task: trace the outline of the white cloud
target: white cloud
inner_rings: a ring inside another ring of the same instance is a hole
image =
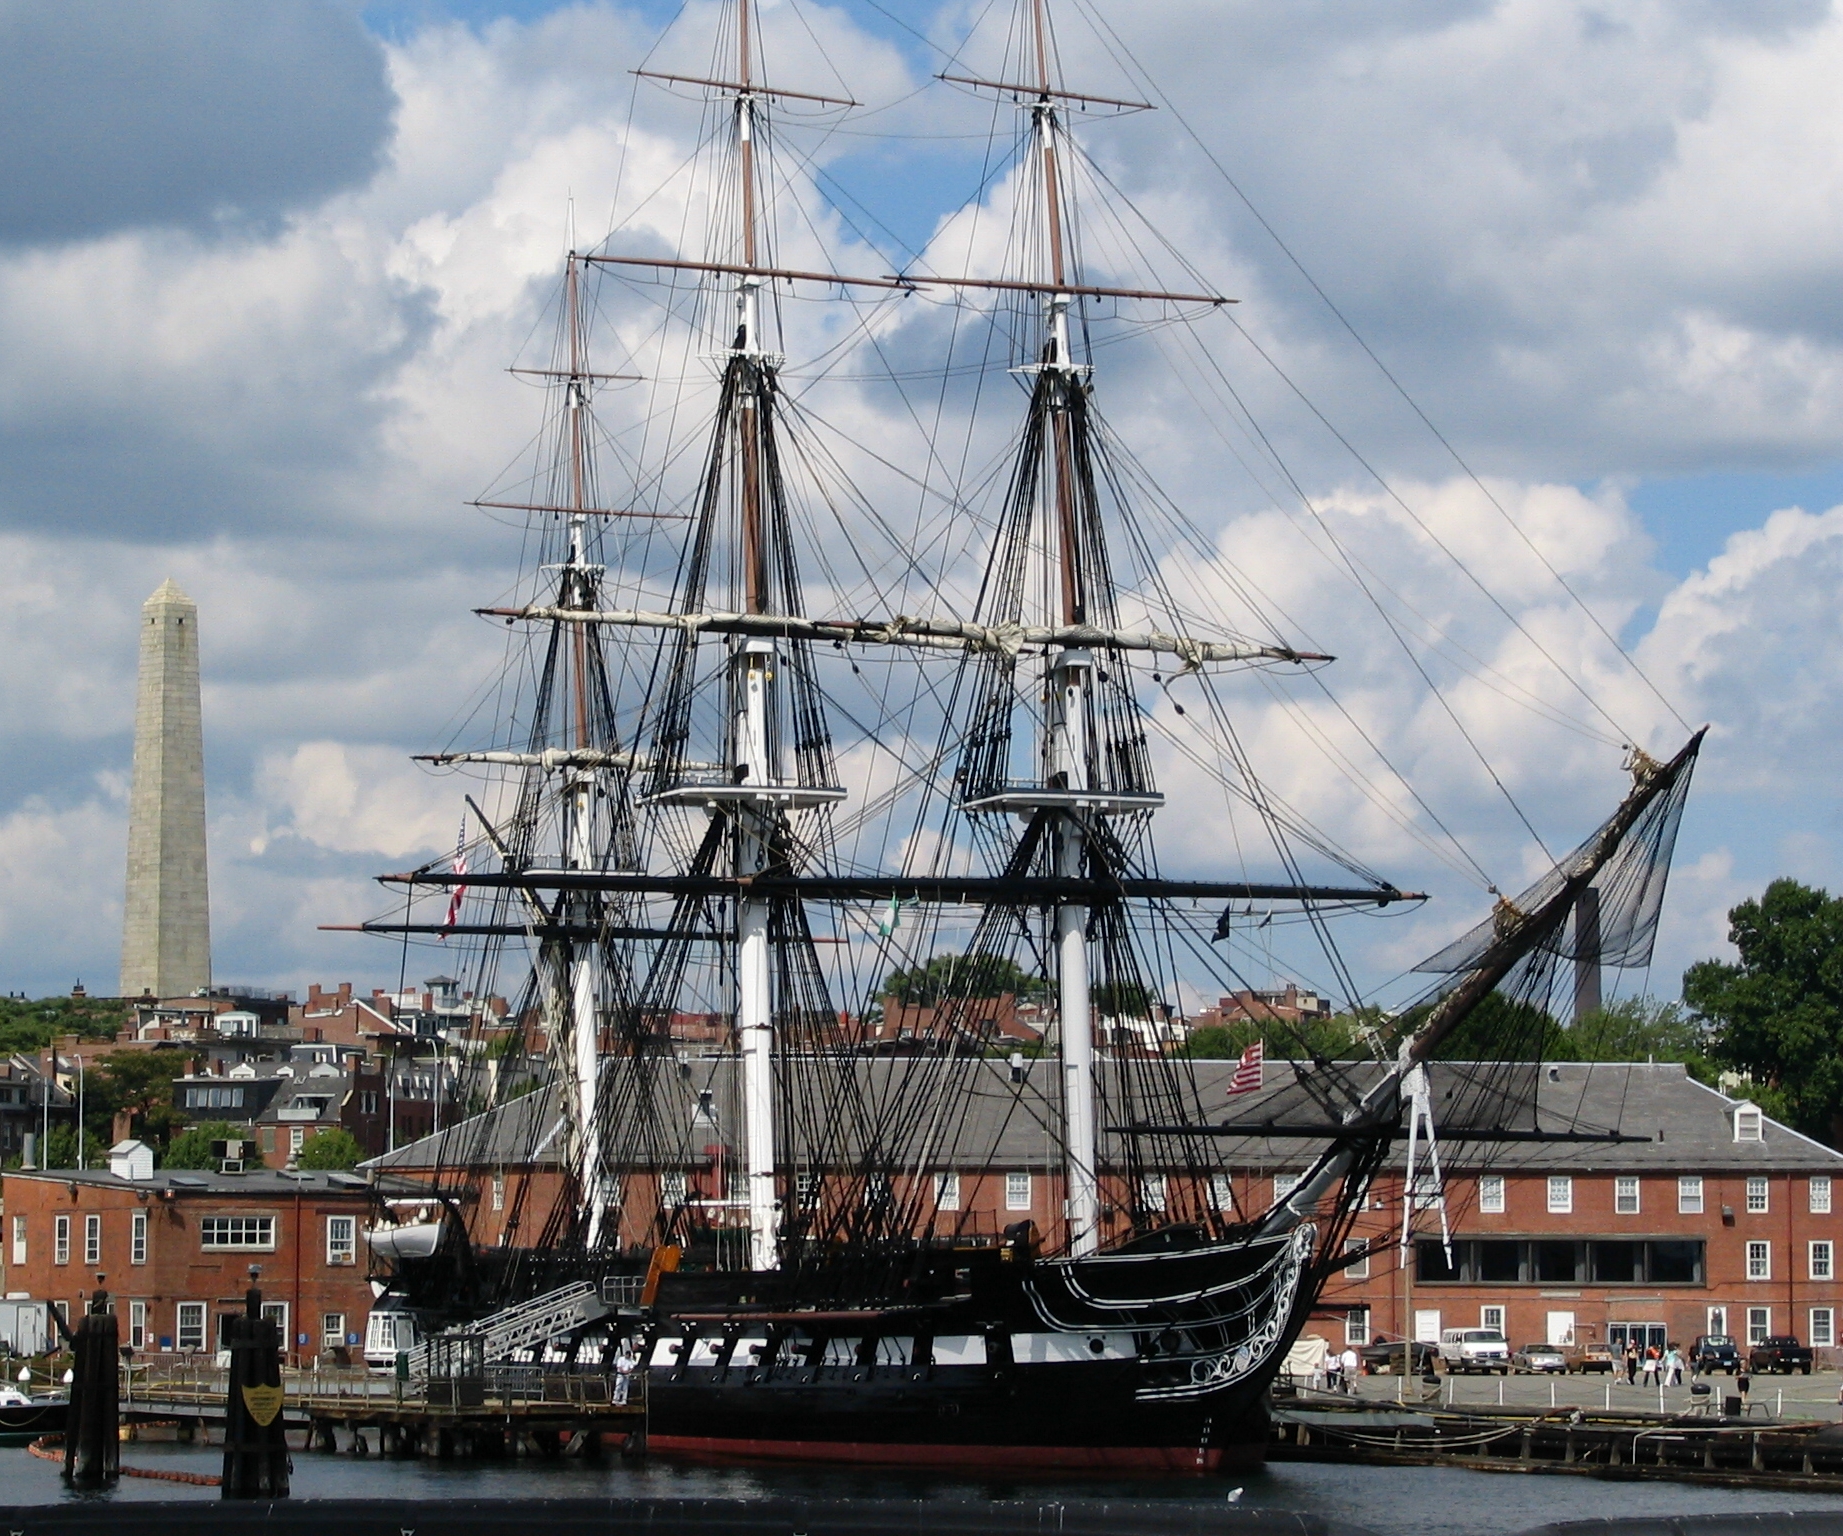
[[[1552,847],[1570,844],[1619,794],[1618,737],[1665,747],[1678,728],[1554,583],[1558,569],[1690,717],[1715,721],[1658,975],[1721,942],[1720,911],[1787,860],[1820,878],[1834,854],[1803,825],[1833,803],[1843,512],[1781,511],[1682,583],[1667,581],[1616,486],[1662,469],[1832,454],[1843,393],[1834,305],[1843,139],[1830,108],[1843,34],[1835,15],[1763,9],[1746,25],[1697,8],[1503,3],[1357,14],[1172,0],[1133,8],[1132,45],[1467,453],[1495,469],[1485,483],[1544,559],[1437,452],[1160,113],[1083,132],[1099,162],[1241,306],[1237,316],[1390,477],[1421,522],[1377,490],[1220,319],[1202,333],[1209,356],[1153,329],[1102,355],[1097,399],[1201,530],[1188,551],[1151,510],[1145,520],[1179,601],[1224,628],[1323,645],[1343,716],[1308,681],[1234,680],[1222,689],[1247,748],[1287,801],[1387,875],[1437,890],[1435,906],[1352,941],[1379,972],[1470,923],[1479,891],[1434,854],[1445,837],[1375,753],[1397,766],[1488,871],[1514,885],[1534,847],[1324,535],[1328,528]],[[313,930],[387,906],[365,872],[446,849],[459,813],[455,784],[409,767],[405,755],[482,734],[505,633],[468,616],[513,586],[519,536],[461,503],[531,463],[535,397],[502,368],[543,359],[570,198],[586,245],[619,206],[624,250],[703,249],[708,187],[656,194],[696,141],[702,108],[625,75],[651,40],[624,10],[584,4],[529,25],[429,26],[387,51],[397,122],[383,170],[265,234],[117,231],[84,244],[0,255],[0,437],[13,471],[1,493],[0,705],[14,728],[0,780],[0,962],[30,988],[114,969],[122,836],[118,783],[127,763],[137,605],[169,573],[202,604],[220,975],[287,984],[361,971],[379,956]],[[814,598],[845,609],[880,580],[897,611],[921,611],[926,569],[964,578],[985,505],[949,515],[864,448],[920,473],[933,404],[864,386],[804,396],[892,534],[822,529]],[[1171,860],[1268,853],[1197,772],[1164,748]],[[661,290],[602,286],[605,360],[702,378],[705,362],[659,327]],[[920,73],[832,9],[807,9],[827,55],[873,105],[905,96]],[[782,260],[871,272],[880,260],[807,184],[781,234]],[[1015,391],[984,381],[986,418],[967,438],[968,381],[947,392],[933,480],[983,462],[1019,414]],[[937,271],[998,269],[1017,185],[1001,178],[982,207],[947,223],[930,257]],[[920,367],[968,317],[938,302],[900,301],[871,322],[888,358]],[[608,390],[607,495],[634,493],[647,395]],[[828,90],[831,69],[785,7],[765,16],[776,75]],[[795,360],[840,340],[859,317],[800,299],[784,305]],[[1219,361],[1323,515],[1316,524],[1220,395]],[[990,110],[954,95],[917,98],[879,121],[963,131]],[[1065,20],[1066,64],[1096,91],[1130,82]],[[886,164],[872,141],[837,138],[816,151],[841,178]],[[854,787],[887,786],[888,757],[857,750],[840,767]],[[918,528],[925,572],[893,570],[883,546]],[[1096,226],[1095,265],[1126,279],[1136,257]],[[710,7],[696,4],[658,62],[701,35]],[[1435,537],[1484,580],[1488,596],[1458,573]],[[1226,27],[1236,48],[1196,50]]]

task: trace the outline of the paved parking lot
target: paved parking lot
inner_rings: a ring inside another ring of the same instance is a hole
[[[1360,1377],[1354,1385],[1355,1394],[1366,1400],[1475,1407],[1505,1406],[1526,1407],[1573,1406],[1675,1412],[1688,1411],[1694,1404],[1688,1377],[1681,1386],[1660,1390],[1626,1383],[1622,1375],[1488,1375],[1439,1376],[1438,1387],[1428,1386],[1418,1378],[1381,1375]],[[1843,1373],[1821,1369],[1808,1376],[1753,1376],[1748,1397],[1752,1412],[1797,1419],[1843,1419],[1838,1399],[1843,1383]],[[1706,1378],[1716,1398],[1739,1393],[1736,1379],[1720,1373]]]

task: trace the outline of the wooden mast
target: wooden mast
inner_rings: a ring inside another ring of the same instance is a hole
[[[1079,559],[1078,498],[1070,416],[1072,392],[1080,386],[1069,343],[1063,220],[1057,175],[1055,111],[1044,0],[1030,0],[1038,92],[1032,111],[1044,181],[1043,220],[1049,264],[1048,333],[1040,365],[1053,455],[1052,495],[1062,624],[1079,625],[1087,619]],[[1093,1252],[1099,1245],[1098,1148],[1087,906],[1063,903],[1055,911],[1060,1049],[1063,1071],[1067,1248],[1076,1257]],[[1067,645],[1050,655],[1043,761],[1044,785],[1083,795],[1091,792],[1088,694],[1093,655],[1085,648]],[[1086,861],[1086,839],[1079,811],[1061,815],[1052,844],[1056,873],[1067,880],[1081,878]]]

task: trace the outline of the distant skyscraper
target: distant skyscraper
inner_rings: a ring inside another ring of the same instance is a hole
[[[211,980],[203,761],[196,606],[169,578],[143,605],[120,988],[122,995],[177,996],[207,988]]]

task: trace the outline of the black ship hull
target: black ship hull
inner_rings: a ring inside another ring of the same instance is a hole
[[[972,1280],[972,1294],[904,1308],[814,1310],[711,1305],[698,1297],[700,1276],[664,1290],[647,1343],[648,1448],[657,1453],[720,1461],[824,1463],[941,1469],[1198,1475],[1261,1462],[1268,1435],[1267,1392],[1312,1304],[1310,1226],[1287,1235],[1174,1252],[1113,1255],[1078,1261],[993,1265]]]

